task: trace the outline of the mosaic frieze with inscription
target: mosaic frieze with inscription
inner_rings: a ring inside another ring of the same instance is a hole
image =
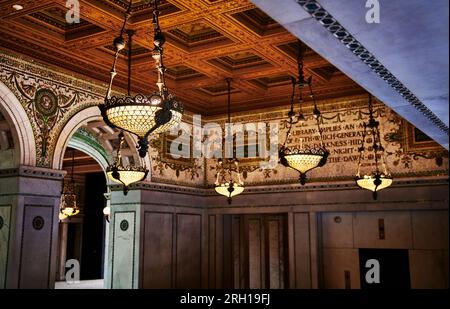
[[[383,145],[386,149],[385,156],[388,167],[394,177],[404,177],[448,175],[448,151],[427,137],[379,101],[375,106],[375,117],[379,121]],[[321,125],[324,143],[330,154],[327,164],[323,167],[308,172],[309,181],[326,181],[349,180],[353,179],[359,156],[358,148],[362,141],[363,123],[368,121],[368,115],[367,98],[348,98],[339,102],[325,103],[321,109],[323,114]],[[293,183],[298,181],[298,172],[282,166],[278,164],[275,169],[268,170],[259,168],[259,160],[255,159],[243,168],[246,185]],[[292,133],[286,142],[288,146],[302,146],[318,147],[320,143],[318,129],[311,112],[306,111],[306,120],[304,124],[298,124],[293,128]],[[260,112],[256,114],[240,115],[234,118],[234,122],[263,121],[267,122],[276,121],[280,124],[279,137],[279,144],[284,143],[286,136],[286,130],[285,121],[287,117],[288,109],[279,109],[278,111]],[[207,179],[210,187],[215,182],[216,160],[207,160]],[[374,163],[373,157],[365,156],[362,162],[362,172],[372,170]],[[209,120],[219,122],[224,121],[223,117]],[[244,157],[243,162],[248,159]]]

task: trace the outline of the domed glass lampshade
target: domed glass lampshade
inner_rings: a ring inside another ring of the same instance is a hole
[[[280,160],[281,164],[287,167],[297,170],[300,174],[299,180],[302,185],[304,185],[306,181],[306,173],[311,170],[315,168],[323,166],[326,162],[329,153],[326,149],[322,148],[312,149],[304,149],[292,148],[294,149],[287,148],[283,148],[280,152]]]
[[[113,164],[109,165],[106,170],[106,174],[109,179],[114,182],[121,184],[123,187],[124,196],[128,193],[130,184],[142,181],[147,177],[148,171],[145,166],[136,166],[132,164],[125,166],[123,165],[121,151],[125,141],[123,132],[120,132],[119,137],[119,144],[116,157]]]
[[[146,177],[149,171],[144,167],[127,166],[125,167],[120,164],[118,165],[113,165],[108,167],[106,171],[107,176],[110,180],[123,185],[124,194],[126,195],[129,190],[129,185],[138,182],[143,181]]]

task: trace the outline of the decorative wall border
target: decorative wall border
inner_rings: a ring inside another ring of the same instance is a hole
[[[19,176],[44,179],[62,180],[66,174],[66,171],[60,170],[55,170],[37,167],[25,166],[21,166],[17,168],[7,169],[0,169],[0,178]]]
[[[130,184],[130,190],[147,190],[165,192],[170,193],[177,193],[193,195],[197,196],[201,196],[205,194],[205,193],[209,191],[208,189],[191,187],[176,185],[168,185],[160,183],[149,183],[142,182],[142,183]],[[119,185],[111,185],[110,187],[111,191],[123,191],[122,187]]]
[[[303,186],[299,184],[293,185],[286,184],[278,186],[271,186],[267,187],[266,185],[247,187],[243,194],[250,193],[254,194],[259,193],[269,193],[292,192],[297,192],[329,190],[361,190],[355,183],[353,180],[351,181],[342,181],[338,183],[329,183],[307,184]],[[441,179],[413,180],[412,179],[406,180],[394,180],[392,187],[408,186],[427,185],[448,185],[449,181],[448,178],[443,178]],[[211,191],[211,195],[215,194]]]
[[[315,0],[297,0],[297,3],[309,14],[320,23],[354,54],[382,79],[387,83],[415,108],[420,112],[442,131],[448,134],[449,130],[448,126],[441,120],[426,106],[402,83],[380,62],[354,37],[328,12]]]
[[[247,186],[243,194],[269,193],[302,192],[322,190],[353,190],[351,189],[358,190],[359,188],[354,181],[348,178],[333,182],[325,182],[309,183],[305,185],[300,185],[295,179],[290,183],[280,183],[269,186],[265,183],[255,185]],[[142,183],[133,186],[134,189],[157,191],[169,193],[175,193],[198,196],[200,197],[211,196],[218,196],[216,192],[212,188],[206,189],[186,187],[179,186],[175,187],[162,184]],[[410,178],[399,179],[395,179],[392,187],[409,186],[421,186],[426,185],[430,186],[435,185],[449,185],[448,170],[439,176],[430,176],[431,178],[422,179],[409,175]],[[121,191],[121,187],[117,185],[114,185],[110,187],[112,191]],[[168,206],[183,207],[183,205],[170,205],[162,203],[158,203],[158,205]],[[153,203],[143,203],[146,204],[155,204]]]

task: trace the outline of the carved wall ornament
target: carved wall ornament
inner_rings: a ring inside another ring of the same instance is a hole
[[[32,221],[32,225],[35,230],[41,230],[44,226],[45,221],[44,221],[43,217],[39,216],[35,216]]]
[[[120,223],[120,229],[123,231],[127,231],[129,227],[129,222],[126,220],[122,220]]]

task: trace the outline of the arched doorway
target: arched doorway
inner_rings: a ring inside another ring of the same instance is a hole
[[[105,237],[107,224],[103,216],[103,209],[106,205],[106,201],[104,195],[107,191],[107,187],[105,175],[103,169],[95,159],[86,153],[80,150],[71,147],[67,147],[64,157],[63,164],[63,169],[67,171],[65,181],[69,181],[73,178],[75,185],[75,190],[77,197],[77,204],[80,209],[80,213],[72,218],[65,219],[60,222],[58,259],[59,265],[57,269],[57,280],[65,280],[65,266],[66,260],[75,260],[79,262],[80,268],[80,280],[98,280],[103,279],[103,268],[105,256]]]
[[[74,179],[78,187],[81,209],[80,215],[60,223],[57,280],[65,281],[65,262],[70,259],[75,259],[80,262],[80,286],[86,286],[84,280],[98,280],[89,286],[99,288],[103,285],[97,281],[108,275],[107,270],[109,225],[103,216],[103,209],[110,202],[105,199],[105,194],[109,193],[110,182],[106,179],[105,171],[108,165],[112,161],[118,146],[118,139],[119,131],[112,129],[103,122],[99,115],[93,116],[86,112],[87,119],[82,117],[78,114],[71,119],[58,140],[58,144],[65,145],[65,151],[56,150],[53,162],[68,172],[66,179],[70,178],[72,157],[74,153]],[[143,164],[134,146],[135,141],[125,133],[125,146],[122,150],[122,157],[124,165],[133,164]],[[58,283],[56,288],[75,287]],[[87,109],[94,111],[91,107]]]

